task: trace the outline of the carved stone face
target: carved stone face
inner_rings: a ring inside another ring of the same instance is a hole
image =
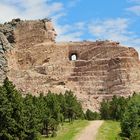
[[[55,37],[56,39],[57,34],[55,30],[51,21],[46,21],[45,24],[45,28],[47,32],[47,38],[52,41],[55,41]]]

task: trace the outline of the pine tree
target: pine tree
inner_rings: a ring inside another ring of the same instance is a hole
[[[3,121],[3,125],[4,124],[2,128],[3,129],[1,136],[5,139],[12,139],[16,138],[21,139],[26,135],[24,130],[23,119],[23,106],[22,97],[20,93],[16,90],[14,85],[7,78],[4,80],[4,84],[2,88],[1,86],[1,96],[3,96],[4,97],[0,97],[1,103],[2,108],[4,108],[7,110],[3,110],[3,114],[4,113],[0,118],[6,121]],[[5,130],[7,131],[3,132]]]

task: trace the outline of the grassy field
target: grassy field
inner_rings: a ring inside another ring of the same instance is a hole
[[[57,134],[57,137],[51,138],[43,138],[40,140],[73,140],[74,136],[78,133],[85,127],[89,124],[89,122],[85,120],[77,120],[79,121],[75,121],[72,123],[65,123],[63,127],[61,128],[60,129]]]
[[[120,124],[119,122],[111,121],[105,121],[101,127],[100,128],[97,136],[97,140],[121,140],[121,138],[119,136],[120,131],[121,133]]]

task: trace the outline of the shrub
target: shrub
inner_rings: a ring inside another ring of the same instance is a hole
[[[99,113],[95,112],[93,112],[90,110],[88,108],[85,114],[86,119],[89,120],[96,120],[100,119],[100,117]]]
[[[123,97],[119,97],[113,96],[112,100],[104,100],[101,102],[100,111],[101,114],[101,118],[105,120],[121,120],[123,116],[125,109],[127,106],[128,99],[126,99]]]
[[[139,132],[140,124],[140,95],[135,95],[131,98],[130,99],[128,103],[128,105],[124,113],[123,117],[121,121],[121,124],[122,134],[127,137],[130,138],[130,136],[132,137],[137,136],[138,130]]]
[[[130,140],[140,140],[140,128],[137,128],[133,130],[130,137]]]

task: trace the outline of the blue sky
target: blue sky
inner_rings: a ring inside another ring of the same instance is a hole
[[[140,29],[139,25],[140,21],[140,0],[0,0],[0,10],[1,8],[0,17],[0,22],[4,22],[9,21],[13,18],[17,18],[18,17],[22,19],[39,19],[49,17],[51,17],[54,23],[54,25],[58,34],[57,41],[68,41],[91,40],[111,40],[118,41],[122,44],[135,47],[140,53]]]

